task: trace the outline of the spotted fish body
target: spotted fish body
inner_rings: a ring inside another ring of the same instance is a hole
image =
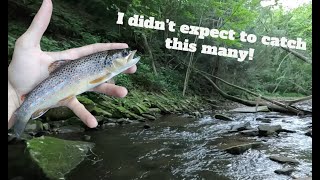
[[[129,51],[125,49],[123,50],[116,50],[100,52],[80,58],[76,60],[66,61],[58,61],[50,67],[58,66],[50,73],[49,77],[44,80],[33,89],[25,98],[21,105],[11,117],[15,123],[13,130],[17,137],[20,137],[24,130],[26,125],[31,118],[34,119],[39,117],[51,108],[59,106],[62,103],[105,82],[134,65],[139,61],[140,57],[133,58],[136,51]]]

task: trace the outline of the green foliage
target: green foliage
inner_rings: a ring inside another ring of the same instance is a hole
[[[165,91],[178,93],[181,91],[182,87],[182,83],[183,76],[182,76],[175,71],[161,67],[158,70],[158,75],[156,76],[154,75],[152,70],[150,66],[143,62],[144,61],[149,61],[143,57],[141,58],[144,60],[138,63],[138,65],[137,65],[139,69],[135,74],[128,75],[124,74],[118,75],[116,79],[116,83],[119,85],[127,87],[129,89],[135,88],[136,89],[140,89],[145,91],[162,92],[167,92]]]
[[[312,12],[311,3],[302,6],[287,12],[281,9],[276,10],[261,7],[258,0],[247,1],[243,0],[207,0],[203,1],[195,0],[164,1],[154,0],[128,0],[120,1],[112,0],[108,1],[102,0],[89,1],[83,0],[55,0],[53,4],[53,12],[50,24],[41,41],[41,48],[46,51],[58,51],[99,42],[127,42],[132,49],[137,49],[142,57],[138,65],[138,71],[131,75],[122,74],[116,77],[116,83],[126,87],[130,90],[136,90],[158,92],[172,92],[176,94],[181,94],[187,67],[182,64],[188,64],[190,53],[174,50],[165,49],[165,39],[169,37],[177,37],[181,40],[187,39],[191,42],[195,41],[196,36],[178,33],[179,26],[183,24],[228,30],[232,29],[237,32],[245,31],[257,35],[258,39],[265,35],[279,37],[287,37],[293,39],[300,37],[307,42],[307,50],[298,52],[312,59]],[[276,95],[295,93],[309,95],[312,89],[311,66],[307,64],[280,48],[272,47],[267,47],[258,42],[254,44],[244,43],[237,40],[233,41],[216,38],[207,38],[196,41],[198,50],[194,55],[193,66],[209,73],[214,74],[234,84],[262,93],[272,93]],[[16,39],[25,32],[42,2],[34,0],[9,0],[8,25],[8,61],[11,60]],[[133,27],[126,25],[116,25],[118,11],[125,12],[125,20],[134,14],[144,15],[145,19],[152,16],[157,20],[165,21],[165,19],[173,20],[177,24],[176,32],[162,31]],[[221,57],[206,55],[200,53],[201,44],[221,46],[240,49],[255,48],[254,61],[238,62],[234,59]],[[210,94],[211,85],[196,74],[191,72],[188,94]],[[158,72],[156,76],[151,67],[152,61],[143,42],[142,33],[146,36]],[[244,94],[229,87],[219,83],[219,87],[232,94],[243,96]]]

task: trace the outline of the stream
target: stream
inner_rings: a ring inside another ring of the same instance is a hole
[[[291,175],[298,177],[312,176],[312,138],[304,134],[312,124],[312,117],[306,117],[290,116],[278,113],[261,113],[237,113],[227,114],[236,121],[226,121],[215,119],[212,114],[207,114],[200,118],[191,118],[185,115],[168,115],[149,123],[134,123],[127,125],[111,127],[97,131],[88,131],[82,134],[91,135],[91,142],[95,143],[92,154],[66,176],[66,179],[88,180],[111,179],[115,180],[126,179],[162,179],[212,179],[221,180],[236,179],[243,180],[247,179],[262,180],[282,180],[293,179],[289,176],[275,173],[275,169],[281,169],[288,166],[271,160],[267,157],[274,155],[289,157],[299,161],[299,164],[294,166],[295,171]],[[9,174],[8,179],[43,179],[40,172],[25,155],[24,146],[18,143],[8,144],[8,160]],[[262,137],[258,136],[244,136],[236,132],[229,133],[231,127],[248,121],[253,129],[262,124],[273,125],[281,125],[284,129],[296,131],[294,133],[282,132],[275,136]],[[264,143],[257,148],[252,148],[239,155],[231,154],[221,149],[224,145],[236,143],[243,140]],[[58,137],[69,139],[79,139],[79,134],[58,135]],[[270,123],[265,123],[255,119],[268,116],[272,119]]]

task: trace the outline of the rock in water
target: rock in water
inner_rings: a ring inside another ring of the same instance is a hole
[[[142,116],[143,117],[150,120],[156,120],[156,117],[152,115],[145,113],[143,113]]]
[[[152,127],[150,125],[146,124],[142,127],[145,129],[150,129]]]
[[[271,123],[271,119],[265,118],[256,118],[257,121],[260,121],[264,123]]]
[[[285,129],[281,129],[277,131],[278,133],[282,132],[291,133],[296,133],[296,131],[292,130]]]
[[[49,123],[43,123],[43,130],[49,131],[50,129],[50,127]]]
[[[233,146],[223,149],[227,152],[231,154],[238,155],[243,153],[249,149],[252,148],[257,148],[261,146],[263,144],[259,142],[254,142],[252,143],[246,143],[234,146]]]
[[[43,130],[43,125],[41,121],[39,120],[32,120],[34,121],[30,121],[26,126],[25,131],[28,132],[38,132]]]
[[[260,133],[257,132],[259,131],[255,129],[252,129],[248,130],[244,130],[240,132],[242,134],[248,136],[256,136]]]
[[[72,141],[60,139],[52,137],[47,137],[43,136],[38,138],[34,138],[28,141],[27,142],[27,147],[31,157],[39,166],[43,171],[49,179],[60,179],[62,178],[79,164],[82,162],[89,149],[93,148],[95,144],[88,142],[76,141]]]
[[[87,135],[84,135],[83,138],[85,141],[90,141],[91,137],[92,136]]]
[[[217,114],[213,117],[216,119],[228,121],[233,121],[233,119],[221,114]]]
[[[304,134],[307,136],[313,137],[312,136],[312,129],[309,130],[309,131]]]
[[[49,121],[51,121],[64,120],[72,117],[76,115],[69,109],[70,108],[64,107],[60,106],[62,107],[53,108],[49,110],[49,111],[45,113],[43,117]]]
[[[272,155],[274,156],[270,156],[269,159],[277,162],[282,164],[286,163],[290,164],[294,164],[295,165],[300,163],[296,160],[288,157],[276,156]]]
[[[244,123],[242,123],[232,126],[231,129],[232,132],[241,131],[251,129],[250,123],[248,122]]]
[[[306,177],[302,178],[298,178],[294,180],[312,180],[312,177]]]
[[[259,125],[258,128],[260,137],[261,136],[265,136],[272,135],[276,133],[283,128],[279,125]]]
[[[289,167],[288,168],[278,169],[274,171],[275,173],[279,174],[288,175],[288,176],[296,169]]]
[[[85,129],[78,125],[67,125],[69,126],[64,126],[54,129],[54,131],[60,134],[71,133],[80,133],[85,131]]]

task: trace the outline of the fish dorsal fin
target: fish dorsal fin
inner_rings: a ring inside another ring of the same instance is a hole
[[[36,119],[40,117],[47,112],[50,108],[46,109],[42,109],[38,110],[32,114],[31,118],[34,119]]]
[[[64,65],[65,64],[67,64],[65,63],[69,61],[67,60],[59,60],[57,61],[56,61],[50,64],[48,68],[48,70],[50,74],[60,67]]]

